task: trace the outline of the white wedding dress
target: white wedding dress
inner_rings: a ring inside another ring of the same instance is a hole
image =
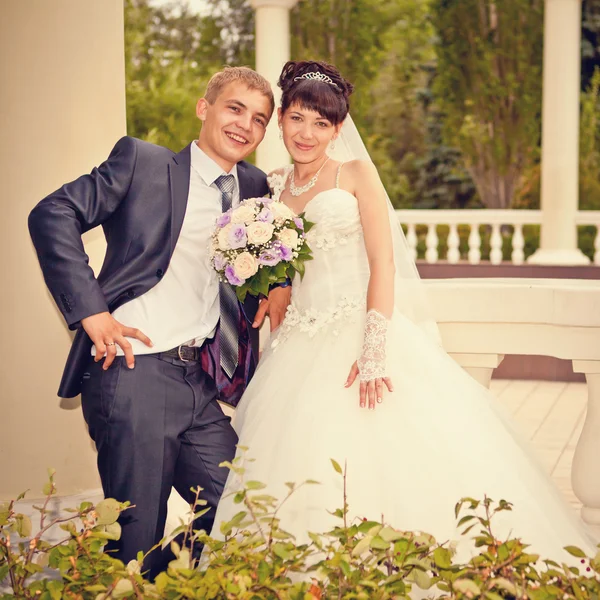
[[[361,353],[369,272],[357,200],[351,193],[337,187],[317,194],[307,205],[304,216],[316,225],[306,234],[315,259],[307,264],[305,277],[293,281],[292,300],[285,319],[268,346],[234,416],[233,424],[242,446],[248,446],[245,479],[267,483],[267,492],[281,499],[288,493],[285,483],[317,479],[321,484],[302,487],[280,510],[281,528],[295,535],[299,543],[308,541],[307,532],[326,532],[340,521],[329,513],[343,506],[343,481],[331,465],[330,458],[347,467],[350,516],[385,521],[398,529],[429,532],[440,542],[457,539],[460,554],[471,552],[472,543],[458,534],[454,512],[455,503],[462,497],[504,499],[514,503],[514,511],[501,513],[495,520],[496,537],[519,536],[543,557],[573,561],[562,548],[572,544],[594,554],[593,544],[582,524],[533,457],[530,449],[515,433],[493,396],[450,358],[434,341],[402,314],[395,311],[388,330],[387,370],[395,388],[374,411],[359,407],[358,382],[348,389],[344,385],[351,366]],[[219,524],[232,518],[242,508],[233,502],[231,492],[239,488],[239,479],[232,471],[216,513],[213,537],[221,538]],[[284,184],[280,180],[273,191],[277,197]]]

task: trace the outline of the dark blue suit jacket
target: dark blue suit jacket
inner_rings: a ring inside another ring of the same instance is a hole
[[[179,153],[130,137],[123,137],[116,144],[107,160],[89,174],[63,186],[42,200],[29,215],[29,228],[46,283],[69,327],[77,330],[58,391],[60,397],[73,397],[80,393],[82,374],[89,361],[92,342],[80,325],[82,318],[105,311],[111,312],[123,304],[147,292],[159,281],[167,270],[183,223],[188,195],[190,172],[190,150],[189,145]],[[101,224],[106,238],[107,250],[102,268],[97,279],[89,265],[81,238],[83,233]],[[238,169],[241,198],[260,197],[268,193],[265,173],[245,162],[239,162]],[[249,295],[242,310],[250,324],[255,315],[259,300]],[[258,331],[248,327],[253,355],[258,357]]]

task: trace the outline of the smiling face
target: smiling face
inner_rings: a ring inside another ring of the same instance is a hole
[[[279,124],[282,129],[284,143],[294,162],[304,164],[316,161],[325,154],[330,143],[339,133],[342,124],[334,125],[327,119],[317,112],[304,108],[297,104],[292,104],[284,113],[279,109]]]
[[[261,92],[249,88],[242,82],[237,81],[227,84],[211,105],[204,97],[198,101],[196,111],[198,117],[203,123],[198,144],[200,148],[228,173],[236,163],[244,159],[253,152],[263,139],[271,114],[271,100]]]

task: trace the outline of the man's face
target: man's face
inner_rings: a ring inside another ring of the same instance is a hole
[[[236,163],[250,155],[264,138],[266,127],[271,116],[271,105],[269,99],[259,91],[249,89],[243,82],[232,82],[224,88],[213,104],[209,104],[203,97],[197,103],[197,116],[203,123],[199,138],[199,147],[228,172]]]

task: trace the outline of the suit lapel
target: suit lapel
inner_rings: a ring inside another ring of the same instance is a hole
[[[188,145],[182,151],[175,155],[169,165],[169,171],[170,189],[172,209],[171,230],[171,255],[173,252],[181,230],[187,206],[190,177],[190,146]]]
[[[240,189],[240,201],[251,198],[254,192],[254,187],[252,178],[248,174],[246,165],[242,162],[237,164],[237,170]]]

